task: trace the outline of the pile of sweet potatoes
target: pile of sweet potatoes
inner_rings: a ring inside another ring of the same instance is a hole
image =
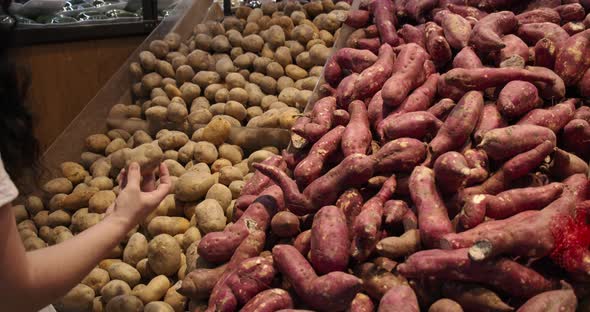
[[[346,41],[346,47],[334,53],[324,69],[324,84],[317,86],[322,95],[292,127],[298,143],[278,156],[252,166],[257,170],[236,202],[233,224],[223,231],[204,235],[198,247],[199,258],[219,265],[218,269],[199,269],[188,275],[179,292],[189,297],[196,312],[200,301],[211,311],[293,311],[297,309],[324,311],[573,311],[590,307],[590,228],[586,216],[590,203],[588,174],[590,154],[590,110],[584,97],[590,95],[590,28],[589,1],[513,0],[368,0],[349,13],[345,24],[355,29]]]

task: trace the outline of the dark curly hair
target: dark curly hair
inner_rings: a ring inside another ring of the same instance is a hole
[[[33,133],[33,118],[31,113],[25,105],[26,94],[30,83],[30,77],[29,73],[21,69],[14,63],[14,59],[11,54],[14,46],[14,30],[17,22],[0,25],[0,155],[7,171],[14,181],[19,181],[23,175],[28,174],[36,175],[38,167],[39,145]],[[2,13],[11,16],[8,9],[12,0],[0,0]]]

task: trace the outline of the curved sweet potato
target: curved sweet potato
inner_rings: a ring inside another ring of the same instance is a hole
[[[337,126],[328,132],[313,145],[309,151],[307,156],[296,166],[293,172],[295,180],[300,187],[305,187],[320,176],[324,168],[324,164],[334,153],[338,152],[343,133],[345,132],[345,127],[341,126]]]
[[[283,309],[288,309],[293,308],[293,301],[291,297],[288,292],[282,289],[274,288],[263,291],[259,293],[254,297],[245,305],[239,311],[246,312],[272,312]]]
[[[391,140],[399,138],[414,138],[422,140],[427,140],[438,132],[443,123],[431,114],[424,111],[418,111],[416,112],[411,112],[399,115],[389,116],[383,120],[379,126],[379,131],[383,140]]]
[[[359,74],[354,73],[342,79],[338,86],[336,90],[336,96],[338,107],[343,109],[348,110],[348,106],[352,101],[356,99],[355,92],[355,85]]]
[[[540,90],[539,93],[542,98],[550,100],[557,100],[562,99],[565,95],[565,85],[563,79],[555,73],[555,72],[548,68],[536,66],[526,66],[525,69],[535,73],[547,75],[546,76],[553,81],[549,82],[535,81],[533,83]]]
[[[356,73],[360,73],[364,70],[372,65],[376,62],[378,57],[370,51],[351,48],[342,48],[335,53],[330,59],[325,66],[324,73],[325,80],[333,87],[337,87],[342,78],[343,70],[347,70]]]
[[[424,33],[424,30],[421,28],[413,26],[409,24],[404,24],[398,31],[398,35],[403,39],[405,43],[413,43],[417,44],[423,48],[426,48]]]
[[[373,129],[377,130],[378,126],[386,116],[385,115],[383,101],[381,94],[381,91],[378,91],[371,99],[368,105],[367,111],[370,124]]]
[[[293,127],[292,131],[310,142],[315,142],[318,140],[331,129],[333,122],[333,113],[336,109],[336,97],[328,96],[317,101],[314,105],[309,117],[310,121],[301,127]]]
[[[519,125],[536,125],[546,127],[557,133],[573,118],[575,111],[575,105],[580,100],[576,99],[569,99],[546,109],[534,109],[521,118],[516,124]]]
[[[549,22],[542,22],[540,23],[532,23],[528,24],[520,25],[516,33],[517,36],[530,45],[535,45],[537,41],[543,38],[546,38],[552,41],[558,48],[558,49],[562,47],[565,41],[570,37],[568,33],[564,30],[557,24]]]
[[[425,25],[425,31],[426,49],[430,55],[433,62],[437,68],[440,68],[452,60],[452,53],[451,48],[444,35],[443,29],[434,22],[427,22]]]
[[[392,48],[389,44],[384,44],[380,46],[377,61],[371,66],[362,71],[356,80],[354,87],[354,98],[362,100],[372,96],[380,90],[381,90],[384,85],[393,72],[395,64],[394,62],[396,58]]]
[[[573,86],[579,81],[580,81],[585,72],[590,66],[590,30],[586,30],[571,37],[563,42],[564,48],[558,50],[555,63],[555,73],[562,78],[566,86]]]
[[[454,194],[460,189],[468,185],[472,185],[475,183],[484,181],[487,177],[488,173],[486,169],[479,166],[470,166],[464,156],[457,152],[447,152],[438,157],[435,162],[433,167],[437,185],[441,192],[447,194]]]
[[[265,189],[274,184],[269,178],[259,172],[255,172],[253,176],[246,182],[240,193],[240,197],[247,195],[257,195],[261,193]],[[280,168],[281,170],[285,170],[287,165],[284,161],[281,156],[272,156],[261,162],[264,164],[274,166]]]
[[[343,133],[342,132],[341,149],[345,157],[357,153],[366,154],[371,145],[372,137],[366,106],[361,100],[354,100],[349,106],[350,120]]]
[[[343,23],[354,28],[361,28],[366,26],[369,21],[370,17],[370,12],[366,10],[362,10],[359,9],[355,10],[350,10],[347,15],[346,19]]]
[[[548,139],[555,147],[556,139],[554,132],[547,128],[534,125],[515,125],[491,130],[486,133],[478,147],[484,150],[487,154],[489,158],[496,160],[504,160],[515,156],[523,152],[530,150]]]
[[[392,114],[401,114],[409,112],[418,111],[424,111],[428,109],[433,103],[436,94],[439,75],[438,72],[430,75],[422,85],[414,90],[402,103]]]
[[[373,8],[374,22],[377,27],[382,44],[383,43],[389,44],[393,47],[399,45],[400,40],[396,32],[395,25],[397,23],[397,19],[394,13],[394,9],[392,1],[388,0],[375,0],[373,4]]]
[[[456,105],[456,104],[452,99],[444,98],[426,110],[429,114],[430,113],[440,120],[444,121],[450,112]]]
[[[479,144],[487,132],[494,129],[506,127],[507,123],[500,113],[498,109],[498,102],[494,103],[489,103],[484,105],[481,117],[478,123],[475,128],[473,137],[475,142]]]
[[[474,46],[475,50],[483,53],[484,52],[499,50],[507,46],[502,41],[500,36],[514,31],[518,25],[518,21],[513,13],[509,11],[502,11],[500,12],[492,13],[479,20],[472,30],[469,43]]]
[[[382,174],[391,174],[395,172],[410,172],[417,165],[423,162],[426,157],[426,145],[418,140],[410,138],[401,138],[389,142],[382,146],[380,150],[372,156],[376,161],[375,172]]]

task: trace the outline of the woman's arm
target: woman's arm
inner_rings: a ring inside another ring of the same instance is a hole
[[[160,184],[156,190],[151,192],[142,192],[140,188],[139,166],[132,164],[126,177],[123,178],[125,186],[116,201],[111,213],[101,222],[68,240],[56,245],[26,253],[20,239],[11,207],[0,207],[0,311],[36,311],[61,297],[83,279],[125,236],[138,222],[153,210],[166,195],[170,187],[170,180],[167,169],[164,164],[160,168],[161,175]]]

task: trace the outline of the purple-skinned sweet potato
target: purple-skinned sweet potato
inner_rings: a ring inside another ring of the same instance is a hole
[[[543,38],[551,40],[559,50],[570,37],[568,33],[564,30],[557,24],[548,22],[542,22],[540,23],[532,23],[528,24],[520,25],[516,33],[516,35],[529,45],[534,45]]]
[[[461,50],[468,45],[471,34],[472,28],[470,22],[461,16],[462,15],[451,13],[447,13],[442,16],[441,25],[444,31],[444,35],[447,41],[451,47],[457,50]]]
[[[355,85],[358,78],[360,74],[353,73],[341,80],[336,90],[336,96],[338,107],[343,109],[348,110],[348,106],[352,101],[356,99],[355,92]]]
[[[384,238],[378,242],[375,249],[379,255],[392,259],[396,259],[408,256],[421,249],[421,244],[419,231],[415,229],[407,231],[399,237],[392,236]]]
[[[432,105],[435,98],[437,88],[437,84],[439,76],[438,72],[430,75],[422,85],[414,90],[402,103],[392,114],[401,114],[409,112],[420,111],[425,111]]]
[[[257,199],[245,210],[240,219],[220,232],[213,232],[209,233],[202,238],[198,247],[198,252],[201,257],[206,260],[213,263],[221,263],[229,260],[236,249],[244,239],[246,239],[251,231],[256,230],[266,231],[269,227],[272,216],[277,212],[284,209],[285,203],[283,197],[283,193],[279,187],[275,185],[263,191]]]
[[[333,118],[333,113],[336,109],[336,98],[331,96],[320,99],[320,100],[315,103],[309,117],[311,122],[304,124],[300,132],[299,128],[292,128],[292,131],[311,142],[315,142],[318,140],[332,128]]]
[[[499,64],[508,59],[516,55],[522,57],[523,60],[528,61],[529,57],[529,48],[525,42],[524,42],[518,37],[512,34],[509,34],[502,37],[502,41],[505,45],[505,47],[495,53],[493,53],[493,57],[498,65]]]
[[[410,138],[401,138],[389,142],[384,145],[374,154],[372,156],[376,161],[375,172],[382,174],[391,174],[395,172],[411,172],[415,166],[423,162],[426,157],[426,145],[418,140]]]
[[[457,302],[467,311],[505,312],[510,312],[515,310],[503,301],[496,293],[479,285],[475,284],[454,282],[452,281],[445,281],[441,289],[444,297],[452,299]]]
[[[564,289],[562,290],[556,290],[544,292],[533,297],[523,304],[516,312],[534,312],[539,311],[572,312],[576,311],[577,305],[577,299],[573,289]]]
[[[408,0],[405,5],[405,9],[409,17],[420,23],[424,23],[426,21],[425,17],[430,11],[436,7],[438,1],[434,0]]]
[[[354,84],[354,98],[362,100],[372,96],[382,89],[382,88],[394,70],[396,58],[392,48],[389,44],[384,44],[380,46],[377,61],[371,66],[362,71],[357,78]]]
[[[546,127],[557,133],[573,118],[575,111],[575,106],[579,101],[579,99],[570,99],[545,109],[533,109],[520,119],[516,124],[519,125],[536,125]]]
[[[475,91],[470,91],[464,95],[448,116],[435,137],[431,140],[429,147],[434,159],[444,153],[448,151],[454,150],[462,146],[470,137],[481,116],[484,104],[483,96],[481,92]]]
[[[480,262],[471,261],[468,256],[468,248],[451,250],[424,250],[413,254],[403,263],[398,266],[398,271],[403,275],[409,278],[429,277],[429,276],[444,280],[475,282],[490,285],[510,295],[521,298],[529,298],[552,288],[552,282],[533,270],[514,261],[505,258],[501,258]]]
[[[355,187],[366,183],[373,175],[375,165],[377,161],[371,157],[360,154],[353,154],[343,159],[339,164],[322,176],[315,180],[306,187],[302,194],[298,189],[296,183],[287,174],[275,167],[258,164],[254,164],[254,168],[269,176],[278,185],[283,189],[285,200],[286,208],[298,215],[304,215],[315,212],[322,207],[334,204],[341,192],[351,187]]]
[[[424,246],[430,248],[438,246],[439,240],[443,235],[454,231],[446,208],[442,199],[436,187],[434,172],[433,170],[423,166],[418,166],[413,171],[410,177],[410,191],[412,199],[417,209],[418,221],[420,232],[420,236]]]
[[[333,122],[334,126],[346,126],[348,123],[350,119],[350,115],[346,110],[342,109],[338,109],[333,112]]]
[[[541,105],[542,101],[539,97],[537,88],[531,83],[526,81],[514,80],[505,85],[500,92],[497,99],[496,106],[499,112],[506,118],[510,119],[522,116],[528,112]]]
[[[385,115],[383,100],[381,95],[381,91],[378,91],[371,99],[368,104],[367,110],[369,121],[371,125],[372,129],[377,130],[378,126],[386,116]]]
[[[256,196],[264,190],[270,186],[274,184],[270,179],[261,173],[255,172],[253,176],[248,180],[240,192],[240,196],[248,195],[252,195]],[[261,162],[264,164],[273,166],[278,167],[282,170],[285,170],[287,165],[284,161],[280,156],[272,156]]]
[[[549,23],[561,24],[561,18],[559,14],[556,10],[551,8],[544,7],[524,12],[516,16],[516,17],[520,25],[534,23],[551,22]]]
[[[472,47],[466,47],[460,50],[453,60],[453,68],[463,68],[467,69],[474,68],[479,68],[484,67],[480,59],[475,52]]]
[[[416,112],[411,112],[399,115],[389,116],[382,121],[378,128],[382,139],[385,140],[391,140],[399,138],[413,138],[421,140],[428,140],[433,137],[439,130],[442,127],[443,123],[433,115],[424,111],[418,111]]]
[[[408,205],[402,200],[388,200],[383,207],[383,224],[389,226],[393,226],[400,222],[402,222],[405,215],[409,209]]]
[[[357,41],[356,48],[366,50],[368,50],[375,54],[377,54],[381,45],[381,40],[377,37],[373,38],[366,38],[358,39]]]
[[[272,251],[274,260],[278,269],[290,283],[299,297],[307,304],[311,307],[320,311],[332,311],[343,310],[348,307],[361,287],[361,280],[351,275],[341,272],[332,272],[322,276],[318,277],[309,263],[295,248],[289,245],[276,245]]]
[[[356,73],[360,73],[365,69],[374,64],[378,57],[370,51],[351,48],[342,48],[335,53],[330,59],[325,66],[324,75],[325,79],[332,87],[336,87],[341,80],[345,70]]]
[[[369,21],[370,17],[370,12],[366,10],[362,10],[359,9],[355,10],[350,10],[347,15],[346,19],[343,23],[354,28],[361,28],[366,26]]]
[[[425,25],[425,32],[426,48],[433,62],[437,68],[441,68],[449,62],[450,62],[452,58],[452,54],[451,47],[445,38],[443,28],[439,26],[433,22],[427,22]]]
[[[438,102],[433,105],[426,110],[429,114],[430,113],[440,120],[444,121],[450,112],[456,105],[456,104],[452,99],[444,98]]]
[[[373,303],[371,299],[366,295],[362,293],[358,293],[353,300],[350,307],[348,308],[347,312],[373,312],[375,308]]]
[[[589,171],[589,167],[587,162],[579,157],[573,154],[558,148],[556,148],[555,152],[552,154],[550,163],[548,164],[546,169],[549,174],[553,177],[557,179],[562,180],[567,178],[573,175],[582,173],[583,175]]]
[[[487,15],[489,14],[484,11],[482,11],[475,7],[466,5],[459,5],[450,3],[445,6],[448,10],[465,18],[471,17],[476,19],[479,20],[483,18]]]
[[[314,144],[309,151],[307,156],[295,167],[293,173],[295,180],[300,187],[305,187],[320,176],[327,160],[335,153],[339,151],[339,148],[345,128],[344,126],[337,126],[324,135],[316,142]]]
[[[582,21],[586,16],[584,8],[578,3],[568,3],[570,4],[565,4],[552,8],[559,14],[562,23],[566,23],[572,21]]]
[[[585,158],[590,156],[590,145],[587,143],[590,142],[590,123],[585,120],[581,119],[573,119],[564,127],[560,143],[562,143],[565,150],[569,152],[573,153],[580,157]]]
[[[502,35],[513,32],[517,27],[518,21],[513,13],[509,11],[502,11],[500,12],[492,13],[479,20],[472,30],[469,43],[474,46],[475,50],[482,53],[499,50],[505,47],[505,43],[501,39]]]
[[[295,240],[294,239],[293,245],[302,255],[307,256],[311,248],[311,230],[306,230],[298,235]]]
[[[468,199],[463,207],[460,217],[459,217],[461,225],[466,229],[470,229],[482,223],[485,217],[496,219],[505,219],[526,210],[540,210],[552,202],[560,196],[564,188],[563,184],[557,183],[552,183],[544,186],[524,188],[518,188],[502,192],[496,195],[485,195],[483,194],[475,195]]]
[[[573,119],[582,119],[588,121],[590,121],[590,107],[586,106],[582,106],[578,108],[575,113]]]
[[[378,29],[381,43],[385,43],[390,45],[394,47],[400,44],[400,39],[397,34],[395,27],[397,23],[397,19],[394,11],[393,2],[390,0],[375,0],[372,6],[374,18],[374,22]]]
[[[551,141],[555,146],[556,138],[554,132],[547,128],[534,125],[516,125],[507,127],[490,130],[484,135],[482,140],[478,147],[484,150],[490,159],[499,160],[504,160],[515,156],[523,152],[528,151],[547,140]]]
[[[409,24],[404,24],[398,31],[398,35],[403,39],[405,43],[413,43],[417,44],[423,48],[426,48],[426,45],[424,35],[424,29],[422,28],[416,27]]]
[[[584,97],[590,97],[590,69],[588,69],[584,74],[578,83],[578,87],[580,94]]]
[[[274,312],[281,309],[288,309],[293,308],[293,300],[288,292],[282,289],[274,288],[263,291],[259,293],[254,297],[245,305],[239,311],[246,312]]]
[[[337,206],[325,206],[316,213],[313,222],[311,236],[311,240],[310,261],[315,271],[321,275],[336,271],[345,271],[348,265],[348,260],[350,244],[348,237],[348,230],[344,213]]]
[[[475,143],[480,143],[484,135],[489,131],[494,129],[506,127],[507,123],[500,113],[498,109],[498,105],[496,101],[496,103],[489,103],[484,105],[481,117],[479,121],[474,130],[473,136]]]
[[[571,36],[572,36],[579,33],[583,31],[587,28],[583,22],[569,22],[565,24],[561,27]]]
[[[401,285],[392,288],[384,295],[379,304],[378,312],[393,312],[398,311],[399,307],[403,307],[404,311],[411,312],[419,312],[420,310],[418,305],[418,301],[415,293],[413,289],[406,285]]]
[[[577,84],[582,78],[585,72],[590,66],[590,30],[586,30],[567,39],[563,44],[564,48],[559,49],[556,56],[555,67],[554,66],[555,73],[562,78],[566,86],[572,86]]]
[[[385,106],[393,108],[399,106],[406,98],[409,93],[423,83],[427,77],[425,75],[424,66],[429,58],[428,52],[415,43],[409,43],[402,46],[399,54],[393,65],[393,74],[384,84],[382,90],[382,96]]]
[[[345,157],[356,153],[365,154],[367,153],[371,145],[372,137],[366,106],[361,100],[354,100],[349,106],[350,120],[342,135],[341,142],[341,149]]]
[[[361,211],[364,201],[363,197],[360,191],[356,188],[352,188],[345,191],[338,199],[335,204],[344,214],[346,218],[346,222],[349,230],[349,237],[351,240],[353,232],[352,228],[356,217]]]
[[[532,83],[539,89],[539,93],[542,98],[553,101],[562,99],[565,95],[565,85],[563,79],[559,76],[552,70],[548,68],[536,66],[526,66],[525,69],[532,72],[545,75],[553,81],[549,82],[535,81]]]
[[[482,182],[487,178],[488,174],[487,169],[481,166],[470,166],[464,156],[457,152],[452,151],[443,154],[435,160],[433,168],[437,185],[440,191],[445,194],[453,194],[463,187]]]
[[[535,66],[545,67],[550,69],[554,68],[557,51],[557,47],[550,39],[546,38],[542,38],[535,44],[534,49],[534,62]]]

